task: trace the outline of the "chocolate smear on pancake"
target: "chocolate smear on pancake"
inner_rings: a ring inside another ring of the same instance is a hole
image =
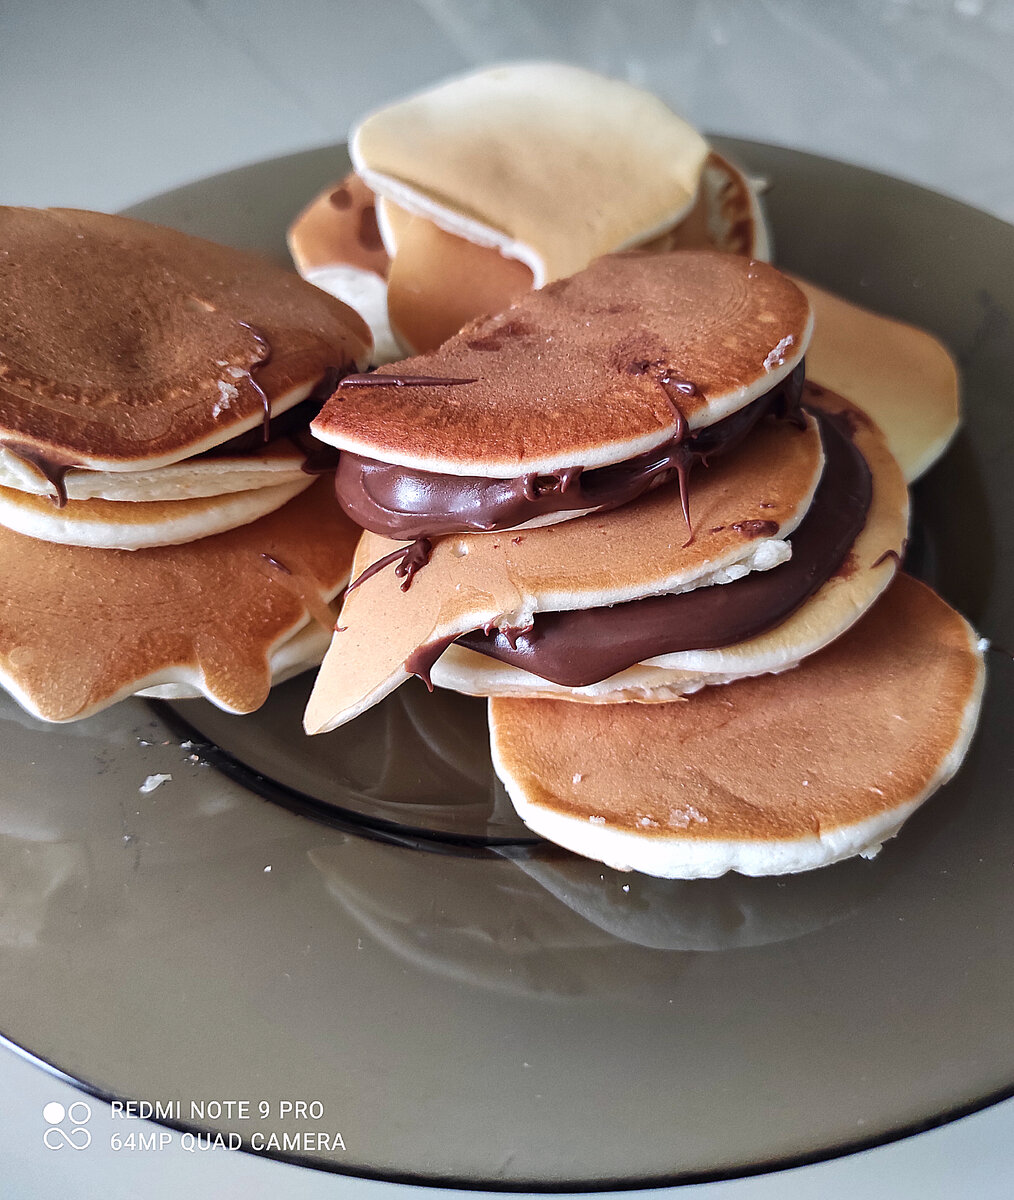
[[[392,563],[396,563],[395,570],[396,577],[404,579],[400,590],[407,591],[411,585],[414,575],[428,563],[432,550],[432,543],[429,539],[421,538],[382,557],[368,567],[347,586],[346,595]]]

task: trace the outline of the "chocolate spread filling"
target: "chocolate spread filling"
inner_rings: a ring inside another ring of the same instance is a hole
[[[677,414],[677,432],[653,450],[616,464],[587,470],[577,465],[545,474],[530,473],[513,478],[470,477],[420,471],[345,452],[341,454],[336,477],[336,493],[342,508],[357,524],[381,536],[404,541],[465,532],[483,532],[514,528],[551,513],[588,510],[603,511],[624,505],[651,489],[678,477],[688,526],[691,531],[686,481],[693,466],[737,445],[767,413],[798,419],[805,368],[802,360],[790,375],[765,395],[720,421],[691,434],[678,406],[678,395],[691,395],[697,390],[692,382],[674,377],[654,363],[631,363],[627,371],[637,374],[660,370],[657,380]],[[346,377],[341,386],[357,384],[371,378],[392,381],[389,376]]]
[[[849,435],[846,422],[816,410],[826,457],[824,472],[808,513],[790,536],[792,558],[769,571],[753,572],[735,582],[585,610],[536,614],[531,630],[475,631],[458,639],[458,644],[564,686],[581,687],[596,683],[649,658],[688,650],[717,648],[749,640],[780,624],[814,594],[841,565],[865,523],[872,496],[872,477],[867,463]]]

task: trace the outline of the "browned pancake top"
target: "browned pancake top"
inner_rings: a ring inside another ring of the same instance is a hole
[[[753,841],[802,838],[865,821],[922,797],[961,740],[965,722],[980,688],[981,663],[969,625],[928,587],[901,574],[873,609],[837,641],[792,671],[708,688],[680,703],[588,706],[553,700],[492,700],[491,713],[497,753],[532,804],[648,838],[677,835],[683,839]]]
[[[634,439],[661,439],[677,425],[674,410],[656,379],[662,369],[696,389],[678,396],[679,407],[693,428],[706,425],[747,402],[738,395],[751,388],[750,399],[775,384],[787,361],[798,357],[807,335],[810,308],[801,290],[767,264],[706,250],[654,255],[634,252],[603,257],[579,274],[527,295],[499,316],[468,325],[436,351],[379,369],[381,375],[454,377],[477,381],[452,387],[341,387],[313,426],[322,439],[391,462],[476,473],[487,462],[515,473],[548,465],[599,465],[624,459]]]
[[[333,266],[350,266],[373,273],[384,279],[387,275],[389,260],[378,228],[374,194],[354,172],[323,191],[300,213],[288,231],[289,248],[298,269],[303,273]]]
[[[109,702],[154,676],[174,670],[203,674],[208,689],[222,705],[240,711],[251,711],[265,701],[270,685],[269,651],[311,614],[331,625],[333,618],[320,597],[333,594],[348,577],[358,531],[338,508],[329,478],[324,478],[284,507],[250,525],[184,545],[131,551],[78,548],[40,541],[0,528],[0,669],[47,720],[67,720]]]
[[[371,339],[361,319],[347,306],[257,256],[130,219],[76,210],[0,208],[0,439],[83,466],[171,462],[227,439],[262,415],[261,388],[271,402],[296,387],[316,382],[330,368],[362,363]]]

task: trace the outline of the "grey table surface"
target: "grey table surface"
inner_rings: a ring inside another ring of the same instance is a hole
[[[707,129],[796,147],[889,171],[1014,221],[1014,4],[1009,0],[855,0],[814,5],[804,0],[686,0],[294,0],[282,5],[263,0],[91,0],[0,0],[0,202],[116,209],[178,184],[237,165],[341,139],[359,114],[412,88],[477,63],[548,56],[578,62],[649,87]],[[81,1101],[75,1089],[7,1050],[0,1052],[0,1196],[11,1197],[231,1196],[297,1198],[338,1195],[389,1200],[436,1194],[431,1190],[329,1176],[229,1151],[186,1152],[176,1135],[162,1151],[114,1152],[109,1110],[93,1100],[89,1150],[52,1152],[42,1144],[45,1104]],[[926,1200],[1007,1197],[1014,1192],[1014,1100],[944,1127],[852,1157],[769,1176],[685,1188],[673,1193],[697,1200],[833,1200],[855,1195]]]

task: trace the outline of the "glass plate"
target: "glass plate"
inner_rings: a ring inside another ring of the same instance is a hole
[[[0,1022],[5,1037],[100,1096],[160,1102],[162,1119],[179,1127],[239,1133],[246,1144],[321,1169],[399,1180],[509,1189],[619,1188],[723,1177],[834,1155],[924,1128],[1012,1093],[1014,807],[1010,805],[1014,663],[1001,652],[991,657],[983,723],[963,770],[873,862],[856,860],[797,877],[673,883],[620,874],[535,842],[517,821],[489,769],[483,703],[411,684],[343,732],[308,742],[298,728],[308,678],[280,687],[262,713],[235,719],[199,701],[170,705],[131,701],[77,725],[47,727],[2,702],[5,777],[0,808]],[[780,264],[855,300],[934,330],[961,360],[969,421],[946,457],[915,490],[915,533],[909,563],[999,644],[1014,644],[1010,478],[1014,229],[974,210],[880,175],[786,150],[719,138],[718,146],[772,183],[766,198]],[[348,169],[343,148],[333,147],[253,166],[183,188],[134,208],[131,214],[284,258],[284,228],[307,199]],[[173,778],[148,794],[138,788],[156,772]],[[218,1117],[208,1101],[247,1101]]]

